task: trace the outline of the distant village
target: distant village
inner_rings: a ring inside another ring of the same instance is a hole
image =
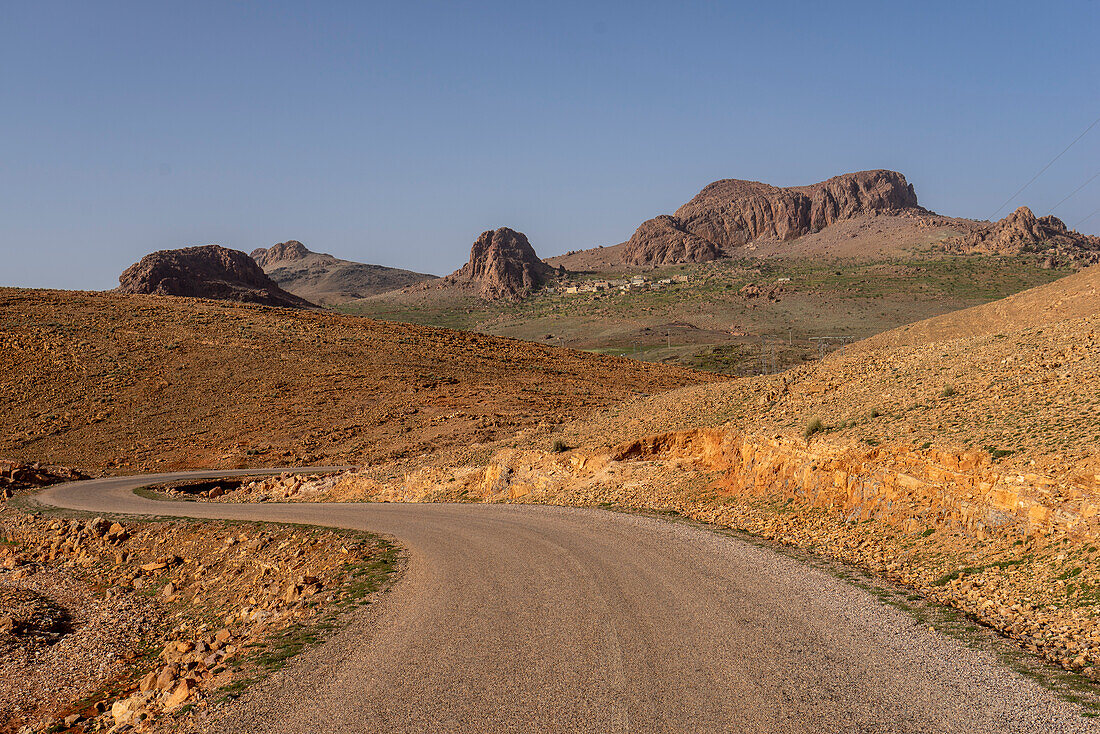
[[[595,293],[616,290],[624,291],[639,290],[652,290],[675,284],[687,283],[691,278],[687,275],[679,275],[654,280],[640,275],[618,280],[595,280],[557,288],[557,292],[567,294]]]

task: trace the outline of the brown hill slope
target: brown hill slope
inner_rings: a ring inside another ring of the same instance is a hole
[[[915,346],[962,338],[994,335],[1041,327],[1061,321],[1100,314],[1100,266],[1094,266],[1049,284],[1027,290],[987,304],[945,314],[891,330],[854,344],[847,350],[851,352],[860,352],[900,346]]]
[[[664,215],[643,223],[628,242],[623,254],[626,262],[636,265],[710,261],[724,255],[733,255],[735,250],[757,239],[776,239],[784,241],[824,229],[835,222],[875,213],[920,210],[915,193],[902,174],[893,171],[877,170],[846,174],[809,186],[782,188],[758,182],[726,179],[711,183],[672,216]]]
[[[816,418],[824,430],[815,440],[856,447],[900,445],[936,450],[982,450],[996,453],[1005,465],[1035,466],[1058,476],[1085,476],[1090,483],[1100,482],[1100,431],[1095,418],[1100,412],[1100,267],[1091,269],[999,301],[930,319],[849,346],[821,360],[779,374],[690,387],[630,401],[563,428],[563,440],[572,445],[611,445],[667,431],[727,424],[752,433],[797,442]]]
[[[395,268],[343,260],[328,254],[312,252],[300,242],[292,240],[265,248],[257,248],[250,255],[262,267],[265,273],[285,290],[322,305],[334,305],[407,286],[418,282],[434,280],[436,276]]]
[[[0,361],[6,372],[0,387],[0,456],[20,460],[39,460],[95,470],[129,471],[152,468],[257,466],[284,463],[358,462],[380,457],[414,454],[442,446],[480,442],[544,422],[560,422],[630,396],[715,378],[703,374],[552,348],[495,337],[307,311],[298,312],[218,302],[111,294],[0,289]]]
[[[119,293],[166,295],[227,300],[297,308],[308,308],[314,306],[311,302],[283,290],[263,272],[257,264],[245,253],[215,245],[205,245],[151,253],[124,271],[120,277]]]

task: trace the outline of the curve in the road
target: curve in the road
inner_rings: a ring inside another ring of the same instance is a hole
[[[227,477],[235,473],[198,472],[95,480],[55,486],[38,495],[43,504],[95,512],[297,522],[373,531],[395,536],[409,552],[408,571],[370,618],[303,656],[252,694],[218,730],[248,732],[907,732],[1072,732],[1097,730],[1076,708],[997,663],[992,656],[930,632],[859,588],[770,550],[680,524],[599,510],[513,505],[384,504],[263,504],[163,503],[134,496],[135,487],[189,477]]]

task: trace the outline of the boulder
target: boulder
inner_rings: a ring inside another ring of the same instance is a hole
[[[284,290],[268,277],[254,260],[244,253],[215,245],[206,245],[154,252],[129,268],[120,276],[119,292],[123,293],[179,296],[227,300],[296,308],[311,308],[313,304]]]

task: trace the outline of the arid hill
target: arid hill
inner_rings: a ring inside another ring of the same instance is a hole
[[[524,234],[506,227],[483,232],[472,245],[469,262],[446,279],[448,283],[463,285],[474,288],[480,297],[489,300],[518,300],[543,284],[554,273],[553,269],[540,260]]]
[[[731,423],[760,435],[799,439],[814,419],[819,419],[829,442],[859,446],[900,443],[932,450],[969,448],[1009,452],[1003,463],[1036,461],[1038,465],[1062,475],[1100,476],[1100,440],[1095,417],[1100,409],[1100,267],[1095,267],[995,302],[950,313],[896,329],[849,346],[824,359],[789,369],[781,374],[689,387],[629,402],[602,415],[566,427],[563,438],[568,444],[614,444],[648,434]]]
[[[311,302],[283,290],[265,274],[252,258],[242,252],[215,245],[205,245],[172,250],[156,251],[122,272],[118,292],[128,294],[168,295],[235,301],[296,308],[309,308],[314,306]]]
[[[1060,219],[1051,215],[1036,218],[1028,207],[1022,205],[1011,214],[996,222],[977,227],[969,234],[948,240],[948,247],[964,252],[1010,255],[1025,253],[1038,253],[1046,255],[1051,265],[1073,263],[1079,266],[1100,263],[1100,237],[1084,235],[1068,229]]]
[[[320,305],[334,305],[384,292],[398,289],[418,282],[434,280],[436,276],[400,269],[339,259],[329,254],[312,252],[300,242],[291,240],[265,248],[258,248],[250,254],[269,277],[286,290]]]
[[[0,457],[28,462],[43,460],[85,470],[114,472],[183,467],[243,467],[306,463],[356,463],[387,456],[415,455],[441,446],[474,444],[530,427],[574,418],[627,397],[716,378],[706,374],[559,349],[490,336],[309,311],[292,311],[223,302],[131,295],[0,289],[0,360],[6,375],[0,386]]]
[[[732,179],[721,180],[710,184],[672,216],[664,215],[643,223],[627,243],[623,253],[625,262],[636,265],[707,261],[734,254],[737,249],[758,239],[789,240],[821,230],[839,221],[877,213],[920,210],[914,190],[901,173],[877,170],[847,174],[808,186],[781,188],[762,183]]]
[[[1100,266],[1093,266],[1044,286],[1029,289],[990,303],[944,314],[891,330],[856,343],[845,349],[851,353],[906,346],[919,346],[957,339],[1003,334],[1024,329],[1038,328],[1065,320],[1100,315]]]

